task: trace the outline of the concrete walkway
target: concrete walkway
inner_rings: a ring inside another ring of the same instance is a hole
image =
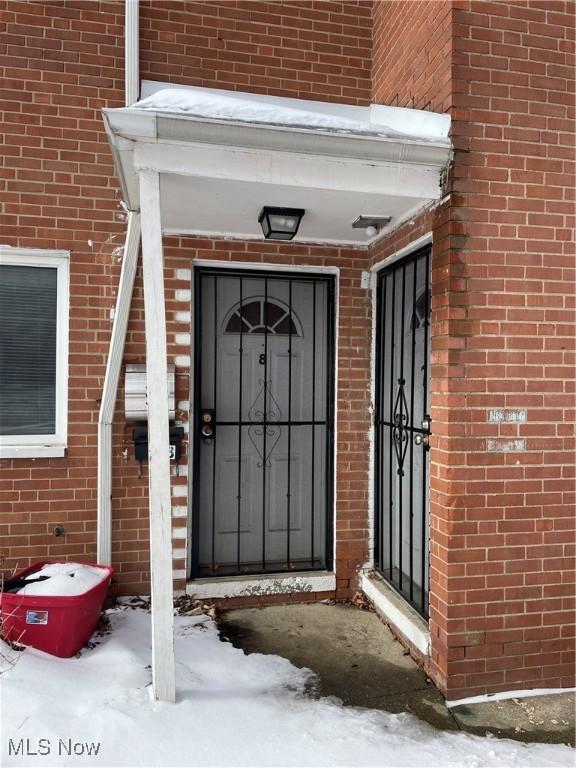
[[[487,732],[519,740],[574,744],[575,720],[574,694],[567,694],[490,702],[447,709],[442,696],[374,613],[346,605],[318,604],[278,605],[252,609],[240,609],[227,612],[219,621],[222,635],[247,653],[265,653],[283,656],[299,667],[308,667],[319,676],[311,695],[338,697],[345,705],[373,708],[395,713],[408,711],[439,729],[462,730],[482,734]]]

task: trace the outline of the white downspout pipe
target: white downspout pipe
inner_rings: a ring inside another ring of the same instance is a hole
[[[141,229],[139,213],[129,212],[125,245],[107,364],[98,421],[98,447],[97,530],[97,563],[109,565],[112,559],[111,546],[112,445],[112,426],[118,386],[124,349],[139,251]]]
[[[140,85],[139,78],[139,0],[125,0],[125,106],[132,106],[139,98]]]
[[[111,525],[112,463],[112,425],[135,276],[137,266],[141,232],[139,213],[129,212],[122,267],[118,290],[113,326],[98,421],[97,522],[97,562],[110,565],[112,558]],[[125,105],[130,106],[139,99],[139,0],[125,0]]]

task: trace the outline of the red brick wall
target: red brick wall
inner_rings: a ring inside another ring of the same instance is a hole
[[[0,567],[22,567],[41,557],[95,559],[97,421],[111,327],[110,312],[115,303],[126,218],[118,204],[121,197],[102,123],[100,108],[124,105],[124,2],[69,1],[0,2],[3,28],[1,70],[5,92],[1,107],[5,136],[0,186],[3,209],[1,241],[15,246],[65,249],[71,251],[70,394],[68,455],[65,459],[0,460]],[[370,100],[371,2],[141,3],[141,73],[143,78],[364,104]],[[118,585],[125,591],[147,591],[149,578],[146,466],[140,479],[132,455],[131,426],[124,426],[123,377],[115,417],[113,471],[114,551]],[[175,290],[186,290],[186,281],[177,280],[175,269],[190,269],[191,254],[197,251],[229,259],[237,246],[189,241],[181,253],[170,244],[166,271],[171,357],[190,352],[177,344],[175,335],[190,329],[174,322],[175,312],[190,309],[186,302],[177,302]],[[344,595],[352,569],[365,553],[358,543],[365,528],[365,493],[352,494],[345,481],[340,489],[342,508],[350,511],[341,537],[351,543],[340,551]],[[126,362],[144,362],[143,303],[138,283],[130,322]],[[340,257],[348,272],[342,283],[349,312],[368,312],[355,288],[347,287],[353,259],[348,251]],[[364,436],[356,444],[350,426],[343,454],[353,473],[365,459]],[[341,259],[335,249],[299,250],[285,250],[288,261],[299,253],[302,262],[314,263]],[[361,395],[341,408],[343,419],[361,425]],[[363,334],[360,319],[344,330],[343,343],[351,337],[350,351],[360,342],[352,334]],[[186,476],[172,477],[179,489],[174,506],[186,505]],[[178,400],[187,400],[187,371],[177,371]],[[177,535],[175,569],[183,571],[185,542]],[[64,538],[53,538],[52,527],[63,522],[67,533]],[[342,390],[363,384],[347,376]],[[185,517],[175,518],[175,529],[183,529]],[[258,243],[254,260],[265,258]],[[279,259],[278,251],[268,248],[272,260]],[[239,259],[248,259],[242,243]]]
[[[452,135],[456,153],[450,181],[451,197],[447,205],[412,228],[404,228],[375,249],[374,260],[394,251],[425,229],[434,229],[432,318],[431,583],[432,676],[450,698],[501,690],[574,685],[574,447],[571,423],[574,403],[573,219],[574,139],[574,6],[570,3],[472,3],[459,3],[452,13],[454,26]],[[500,410],[506,420],[525,410],[526,422],[490,422],[490,409]],[[375,82],[375,93],[391,91]]]
[[[374,103],[441,112],[445,112],[451,106],[452,14],[452,3],[441,0],[395,0],[391,2],[380,0],[373,5],[373,32],[372,99]]]
[[[448,407],[462,410],[439,439],[444,486],[436,501],[444,519],[441,558],[449,563],[446,594],[440,594],[435,609],[447,622],[439,640],[448,647],[447,671],[451,693],[574,685],[574,519],[573,450],[574,316],[573,311],[574,245],[574,4],[536,1],[531,2],[465,3],[455,10],[454,139],[457,150],[453,180],[453,220],[457,220],[449,304],[463,315],[450,324]],[[489,409],[526,410],[526,423],[489,423]]]
[[[96,422],[111,324],[108,311],[113,305],[120,266],[113,250],[123,241],[125,228],[119,206],[118,185],[102,129],[100,107],[123,105],[123,3],[2,2],[1,3],[2,49],[0,64],[4,91],[1,107],[4,139],[0,183],[2,205],[1,242],[15,246],[65,249],[71,252],[70,362],[68,455],[65,459],[0,460],[0,550],[6,567],[24,566],[41,558],[74,557],[95,558],[96,460]],[[54,539],[52,528],[63,522],[67,536]]]
[[[141,79],[163,80],[182,84],[263,93],[279,96],[364,105],[370,103],[371,67],[372,2],[368,0],[327,1],[313,2],[306,0],[267,2],[260,0],[236,0],[172,2],[145,0],[141,4]]]

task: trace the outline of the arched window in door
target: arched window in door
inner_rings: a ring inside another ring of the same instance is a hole
[[[410,329],[418,329],[424,326],[428,318],[426,314],[430,312],[429,303],[428,287],[421,292],[416,300],[413,311],[411,321]]]
[[[242,307],[239,302],[229,314],[225,322],[225,334],[264,334],[288,336],[302,336],[301,326],[293,311],[284,303],[276,299],[266,299],[262,297],[250,297],[242,302]]]

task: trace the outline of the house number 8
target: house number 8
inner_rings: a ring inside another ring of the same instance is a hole
[[[259,356],[259,362],[261,365],[265,365],[266,361],[266,357],[265,353],[261,353]]]

